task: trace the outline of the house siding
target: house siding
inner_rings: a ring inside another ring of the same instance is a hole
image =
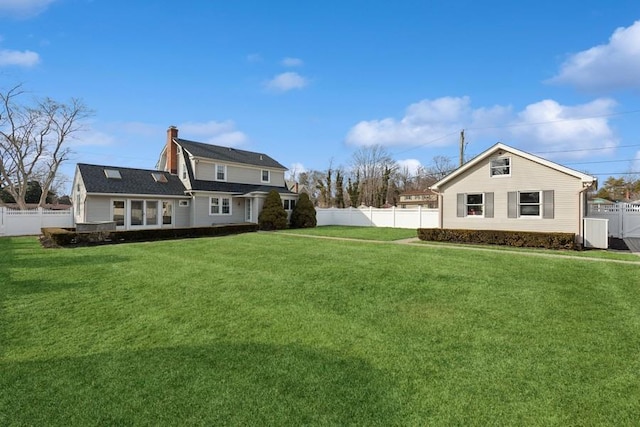
[[[490,160],[503,156],[492,156],[448,183],[440,190],[441,194],[446,195],[443,199],[442,224],[443,228],[460,229],[499,229],[517,231],[563,232],[580,234],[579,216],[582,185],[581,181],[572,176],[508,152],[505,156],[511,158],[511,176],[490,176]],[[524,217],[516,218],[508,218],[508,193],[520,191],[544,191],[554,189],[553,219]],[[493,218],[481,217],[457,217],[457,195],[465,193],[493,193]]]
[[[85,222],[107,221],[111,221],[111,198],[102,196],[87,196],[85,206],[86,204]]]
[[[261,174],[262,168],[247,166],[246,167],[231,164],[219,163],[213,163],[201,161],[195,165],[195,173],[196,179],[208,181],[216,181],[216,164],[225,165],[227,172],[225,181],[230,182],[246,184],[255,184],[259,185],[264,184],[261,180]],[[263,169],[270,170],[270,185],[284,185],[284,171],[265,168]]]
[[[198,195],[192,200],[194,217],[194,226],[208,226],[220,224],[240,223],[244,222],[245,208],[244,198],[234,198],[229,195],[223,194],[215,194],[204,194]],[[210,215],[210,197],[227,197],[231,198],[231,215]]]

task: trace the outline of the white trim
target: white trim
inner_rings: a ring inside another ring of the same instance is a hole
[[[261,183],[270,183],[271,181],[271,171],[267,169],[261,169],[260,173]],[[264,172],[268,173],[267,174],[267,180],[264,180]]]
[[[525,219],[541,219],[543,216],[543,191],[535,190],[529,191],[517,191],[517,213],[518,215],[516,219],[524,218]],[[521,203],[521,193],[538,193],[539,197],[538,203]],[[521,206],[538,206],[538,215],[532,215],[522,214],[521,210]]]
[[[227,182],[228,173],[227,172],[227,164],[215,163],[214,166],[214,175],[215,181],[220,182]],[[219,180],[218,175],[218,167],[222,167],[224,171],[224,178]]]
[[[165,199],[188,199],[189,197],[185,195],[173,195],[151,194],[140,194],[118,193],[103,193],[89,192],[85,194],[88,196],[99,196],[120,198],[151,199],[156,199],[160,198]]]
[[[485,204],[486,201],[485,192],[473,192],[469,193],[465,193],[464,206],[464,214],[465,212],[464,218],[484,218],[486,209]],[[482,204],[468,204],[468,195],[482,195]],[[478,215],[469,215],[468,206],[481,206],[482,214]]]
[[[209,216],[228,216],[232,215],[232,208],[233,204],[232,201],[232,197],[216,196],[209,196]],[[219,212],[215,213],[212,212],[213,204],[213,199],[218,199],[217,205]],[[224,205],[224,200],[228,200],[228,207],[229,212],[227,213],[222,212]]]
[[[494,158],[490,159],[489,163],[490,175],[491,178],[498,178],[498,179],[507,177],[511,177],[512,165],[512,160],[511,156],[501,156]],[[494,170],[499,168],[508,168],[509,172],[508,174],[497,174],[499,173],[493,174]],[[493,162],[499,160],[504,160],[508,160],[508,165],[496,166],[493,165]]]
[[[440,190],[443,185],[472,168],[497,152],[501,151],[508,152],[564,173],[579,179],[586,184],[590,184],[598,180],[594,177],[558,164],[534,155],[525,152],[506,145],[502,143],[497,143],[448,175],[430,187],[429,188],[436,191]]]

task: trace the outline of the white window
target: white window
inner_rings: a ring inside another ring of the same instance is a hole
[[[484,216],[484,194],[480,193],[474,194],[466,194],[465,202],[466,216]]]
[[[510,157],[505,157],[503,158],[499,158],[491,160],[490,165],[490,174],[492,177],[497,176],[509,176],[511,173]]]
[[[293,210],[295,207],[295,200],[290,200],[287,199],[283,200],[283,206],[285,210],[290,211],[288,210]]]
[[[187,200],[180,200],[179,202],[179,206],[182,207],[188,207],[189,205],[189,201]]]
[[[518,194],[519,216],[530,216],[539,217],[541,214],[541,203],[542,199],[540,191],[536,191],[532,192],[519,192]]]
[[[210,215],[231,215],[231,199],[227,197],[210,197]]]
[[[261,181],[266,183],[270,182],[270,171],[268,170],[262,170],[261,173]]]
[[[224,165],[216,165],[216,180],[221,181],[226,181],[226,166]]]

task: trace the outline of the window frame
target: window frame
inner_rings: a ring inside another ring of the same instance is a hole
[[[464,205],[464,209],[465,217],[478,218],[484,218],[486,209],[485,208],[485,202],[486,200],[485,193],[465,193]],[[480,206],[481,212],[480,214],[470,214],[468,209],[472,206]],[[481,203],[469,203],[469,196],[481,196]]]
[[[261,172],[261,182],[264,183],[270,183],[270,179],[271,175],[270,171],[266,169],[262,169]],[[264,179],[265,175],[265,171],[267,175],[267,179],[266,180]]]
[[[538,190],[531,191],[518,191],[517,200],[517,212],[519,218],[542,218],[543,208],[543,195],[542,191]],[[522,196],[527,194],[537,194],[538,199],[537,203],[527,202],[522,202]],[[533,206],[538,206],[538,214],[531,214],[523,213],[522,209],[523,205],[524,207]]]
[[[221,164],[215,164],[215,170],[214,168],[215,176],[215,180],[217,181],[226,182],[227,180],[227,165]],[[221,179],[219,176],[220,172],[221,172],[223,176]],[[222,171],[219,170],[219,168],[222,168]]]
[[[512,162],[510,156],[503,156],[495,158],[490,160],[490,178],[503,177],[510,177],[512,169]],[[493,163],[499,161],[504,161],[504,160],[508,161],[506,165],[497,165]],[[499,169],[504,169],[504,168],[508,169],[508,173],[495,173]]]
[[[225,196],[211,196],[209,199],[209,216],[218,216],[222,215],[227,216],[232,215],[232,202],[231,197]],[[217,201],[214,205],[214,198]],[[218,212],[214,212],[215,209]]]

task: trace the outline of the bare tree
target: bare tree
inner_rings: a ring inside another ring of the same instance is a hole
[[[397,164],[383,147],[379,145],[374,145],[361,148],[353,154],[352,161],[352,174],[359,177],[359,198],[361,202],[368,206],[380,207],[385,201],[388,181],[390,174],[396,170]]]
[[[17,99],[26,94],[21,85],[17,85],[5,92],[0,91],[0,179],[2,184],[15,200],[20,209],[26,209],[25,196],[28,182],[35,180],[40,183],[42,190],[39,206],[43,206],[61,164],[68,160],[71,151],[67,144],[68,139],[81,129],[81,121],[91,115],[91,111],[78,99],[71,99],[68,104],[58,102],[50,98],[38,99],[31,105],[20,104]]]
[[[456,169],[456,167],[450,157],[439,155],[435,155],[432,160],[432,164],[426,168],[426,173],[432,178],[437,181],[443,178],[450,173]]]

